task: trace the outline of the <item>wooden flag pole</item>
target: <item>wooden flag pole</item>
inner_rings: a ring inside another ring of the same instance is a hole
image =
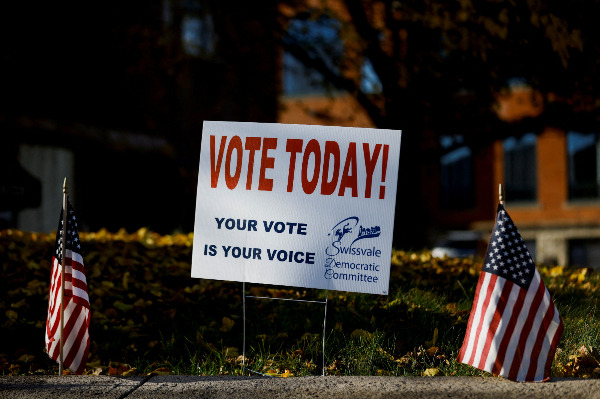
[[[65,269],[66,247],[66,237],[67,215],[67,197],[68,191],[67,178],[65,177],[63,185],[63,213],[62,228],[61,273],[61,297],[60,328],[60,346],[59,369],[59,375],[63,375],[63,341],[64,319],[64,294],[65,290],[64,286],[65,282]]]
[[[504,205],[504,190],[502,185],[500,182],[499,187],[499,202],[503,207]]]

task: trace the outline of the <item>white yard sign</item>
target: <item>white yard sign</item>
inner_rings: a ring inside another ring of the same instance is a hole
[[[191,277],[223,280],[380,294],[388,293],[401,132],[391,130],[255,123],[208,122],[204,123],[200,158]]]

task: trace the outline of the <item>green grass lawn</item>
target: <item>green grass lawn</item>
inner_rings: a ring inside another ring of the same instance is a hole
[[[325,336],[325,367],[323,371],[323,329],[324,305],[316,303],[246,299],[245,336],[246,359],[242,359],[244,327],[241,283],[194,279],[190,278],[192,234],[178,234],[162,236],[143,229],[134,233],[120,232],[112,234],[105,231],[81,234],[92,311],[90,356],[86,373],[120,375],[166,373],[195,375],[242,374],[242,360],[247,368],[259,373],[282,376],[326,375],[486,375],[483,371],[455,362],[462,343],[480,269],[480,261],[468,259],[434,259],[428,251],[416,252],[393,251],[389,296],[246,284],[247,295],[312,300],[328,300]],[[0,340],[0,374],[53,374],[59,367],[44,352],[44,333],[54,236],[13,231],[0,231],[0,323],[5,339]],[[553,366],[553,376],[600,377],[600,319],[597,313],[600,277],[589,269],[550,268],[537,265],[564,321],[565,329]]]

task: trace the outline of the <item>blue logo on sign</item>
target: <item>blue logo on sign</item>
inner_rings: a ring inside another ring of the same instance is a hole
[[[355,216],[351,216],[335,224],[328,235],[332,240],[330,244],[325,250],[327,257],[325,261],[325,279],[345,280],[359,282],[376,283],[379,278],[377,274],[380,270],[380,266],[377,259],[381,257],[381,250],[374,246],[369,248],[353,247],[356,242],[368,238],[376,238],[380,236],[381,232],[380,226],[364,226],[359,223],[359,218]],[[336,260],[337,255],[341,256]]]

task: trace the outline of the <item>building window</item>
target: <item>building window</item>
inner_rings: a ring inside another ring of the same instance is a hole
[[[321,73],[314,69],[309,68],[290,53],[285,52],[283,56],[283,91],[284,95],[292,96],[313,95],[324,95],[332,91],[328,85],[326,80]]]
[[[310,65],[310,60],[324,64],[325,68],[337,75],[342,75],[342,64],[347,63],[343,38],[341,37],[342,23],[337,19],[324,15],[317,17],[306,14],[290,20],[284,38],[283,69],[283,94],[287,96],[298,96],[315,95],[319,96],[340,94],[341,90],[333,85],[322,73]],[[380,94],[382,90],[382,83],[371,62],[368,58],[364,58],[355,66],[360,75],[359,87],[364,94]],[[299,59],[297,51],[303,51],[305,59]]]
[[[599,162],[600,144],[597,133],[587,133],[569,132],[567,135],[567,154],[568,158],[569,188],[569,199],[595,199],[600,197],[600,181]]]
[[[183,48],[186,54],[198,57],[200,56],[209,57],[214,55],[216,46],[213,21],[211,15],[208,14],[204,15],[184,15],[182,22],[182,33],[181,31]]]
[[[361,70],[361,89],[364,93],[369,94],[378,94],[382,93],[382,84],[370,60],[368,59],[364,59]]]
[[[339,64],[343,54],[343,43],[340,37],[341,22],[336,19],[324,16],[317,18],[304,17],[306,18],[296,18],[290,21],[284,39],[284,43],[287,48],[297,47],[304,49],[310,58],[326,63],[328,68],[332,70],[337,70],[336,64]],[[292,96],[301,95],[324,95],[330,93],[334,90],[323,75],[314,68],[308,66],[294,55],[292,51],[286,50],[283,55],[283,94]]]
[[[506,198],[510,201],[537,201],[537,193],[536,138],[535,134],[529,133],[521,137],[511,137],[505,140],[503,144],[504,156],[504,183],[506,190]]]
[[[460,136],[452,137],[445,136],[441,140],[441,147],[447,151],[440,159],[441,187],[441,207],[444,209],[465,209],[473,207],[475,202],[474,189],[473,162],[472,151],[468,146],[462,144],[463,140]]]
[[[569,266],[586,267],[596,269],[600,269],[600,239],[574,239],[568,241],[569,257]]]
[[[166,0],[163,2],[162,17],[165,28],[169,31],[173,30],[178,31],[173,25],[176,23],[175,15],[181,15],[179,30],[182,49],[185,54],[192,57],[211,58],[215,57],[217,46],[217,37],[213,17],[206,1],[204,0],[187,0],[180,2]]]

